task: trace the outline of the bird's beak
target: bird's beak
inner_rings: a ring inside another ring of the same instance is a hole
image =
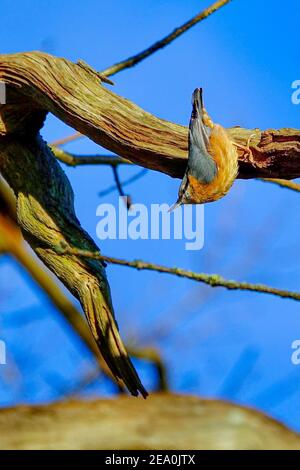
[[[168,212],[173,212],[176,208],[180,207],[183,203],[182,200],[179,200],[169,208]]]

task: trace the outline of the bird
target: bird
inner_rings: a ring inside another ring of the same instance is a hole
[[[186,170],[179,189],[178,198],[177,202],[170,208],[170,211],[174,210],[179,206],[183,204],[201,204],[215,201],[221,198],[227,194],[238,174],[238,155],[236,147],[239,146],[233,142],[226,131],[221,125],[213,123],[206,110],[203,105],[203,92],[202,88],[196,88],[193,93],[192,98],[192,111],[189,125],[188,146],[188,160]]]

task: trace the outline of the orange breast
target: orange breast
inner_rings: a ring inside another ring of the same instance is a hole
[[[210,154],[216,163],[218,171],[216,177],[211,183],[205,184],[198,181],[197,179],[190,175],[189,178],[189,191],[192,203],[202,203],[211,202],[219,199],[225,195],[231,187],[237,175],[238,169],[238,154],[236,148],[229,138],[225,129],[219,125],[214,125],[210,138],[209,149]]]

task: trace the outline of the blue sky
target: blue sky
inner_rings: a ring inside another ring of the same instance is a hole
[[[167,367],[170,387],[173,391],[228,399],[259,408],[300,431],[300,368],[291,364],[291,342],[300,338],[299,320],[300,304],[264,295],[212,289],[189,281],[155,273],[137,272],[124,267],[109,266],[108,271],[115,307],[123,337],[137,346],[150,345],[158,348]],[[188,124],[191,94],[196,85],[204,88],[206,106],[214,121],[228,127],[235,125],[252,128],[299,127],[300,107],[291,104],[292,82],[300,78],[298,36],[300,6],[298,0],[290,0],[284,9],[279,1],[233,0],[233,2],[139,65],[116,76],[113,91],[133,101],[148,111],[170,121]],[[217,272],[225,277],[264,283],[293,290],[299,290],[300,269],[299,238],[300,217],[296,193],[256,181],[238,180],[226,198],[205,207],[205,247],[199,252],[187,252],[182,241],[107,241],[100,243],[103,253],[129,259],[140,258],[172,266],[176,265],[197,271]],[[205,1],[123,1],[100,2],[93,0],[73,2],[15,0],[13,10],[8,0],[2,0],[1,51],[5,53],[40,50],[75,61],[81,58],[99,70],[143,49],[210,4]],[[0,259],[0,306],[1,338],[6,341],[11,365],[9,374],[0,366],[1,381],[0,402],[5,405],[21,402],[42,402],[59,398],[95,367],[93,360],[78,339],[71,335],[60,316],[19,266],[7,257]],[[75,190],[77,213],[84,227],[96,238],[96,208],[100,202],[117,202],[117,192],[100,199],[98,193],[113,184],[112,170],[106,167],[82,167],[74,169],[64,168]],[[147,204],[175,201],[180,181],[150,170],[144,177],[127,188],[134,201]],[[74,131],[50,115],[41,133],[49,143]],[[87,139],[81,139],[68,145],[66,149],[75,153],[108,153]],[[152,365],[137,361],[136,365],[146,385],[151,389],[155,385]],[[84,389],[84,394],[95,396],[112,393],[112,387],[103,380]],[[125,180],[140,169],[123,167],[119,174]]]

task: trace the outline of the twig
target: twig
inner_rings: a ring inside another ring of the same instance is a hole
[[[85,136],[78,132],[75,132],[77,133],[71,135],[57,140],[51,143],[51,146],[61,146]]]
[[[257,284],[232,280],[228,280],[217,274],[197,273],[180,268],[172,268],[139,260],[130,261],[126,260],[104,256],[99,253],[76,249],[66,246],[59,246],[53,248],[58,254],[67,254],[100,260],[110,264],[114,264],[134,268],[138,270],[147,270],[170,274],[200,282],[211,286],[212,287],[223,287],[229,290],[240,290],[256,292],[269,294],[298,301],[300,301],[300,293],[276,288],[262,284]]]
[[[112,166],[112,168],[116,185],[116,187],[119,193],[119,196],[124,197],[126,201],[127,210],[129,210],[132,204],[132,200],[130,196],[125,194],[123,188],[122,189],[122,184],[119,177],[118,171],[116,166]]]
[[[156,390],[159,391],[165,391],[169,390],[167,378],[167,373],[166,368],[163,362],[157,349],[153,348],[145,348],[139,349],[133,348],[127,345],[128,351],[130,355],[140,359],[147,360],[153,364],[155,368],[157,373],[158,379]]]
[[[77,62],[77,65],[81,67],[89,73],[90,73],[100,79],[100,82],[104,82],[111,85],[114,85],[114,82],[113,82],[106,77],[100,72],[97,71],[92,67],[84,61],[81,59],[80,58]]]
[[[150,47],[137,54],[132,56],[125,60],[117,63],[109,67],[101,72],[102,75],[106,76],[111,76],[123,70],[134,66],[152,54],[168,45],[169,44],[192,27],[198,23],[202,21],[221,8],[230,2],[232,0],[219,0],[213,4],[173,31],[165,37],[151,45]]]
[[[286,180],[282,179],[270,178],[269,179],[265,178],[260,178],[260,181],[273,183],[281,187],[285,188],[298,192],[300,192],[300,184],[293,181]]]
[[[56,146],[50,144],[50,147],[56,158],[65,164],[73,167],[83,165],[95,165],[93,164],[104,165],[117,166],[121,164],[132,164],[131,162],[121,157],[115,156],[94,155],[94,156],[88,155],[90,156],[84,155],[75,155],[68,152],[64,151]]]
[[[127,179],[121,182],[123,188],[128,185],[136,181],[144,176],[148,171],[148,170],[144,168],[134,175]],[[103,197],[109,194],[115,190],[117,186],[113,185],[106,189],[99,192],[98,195],[98,196]]]

